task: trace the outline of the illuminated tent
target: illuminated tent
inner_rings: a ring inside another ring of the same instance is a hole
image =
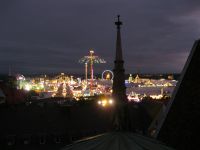
[[[109,132],[111,133],[107,133],[95,136],[78,141],[73,144],[67,146],[62,149],[63,150],[108,150],[174,150],[171,148],[169,148],[157,141],[140,135],[131,133],[129,132]]]

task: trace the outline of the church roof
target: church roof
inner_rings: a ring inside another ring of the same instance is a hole
[[[172,98],[167,107],[162,120],[158,127],[161,127],[160,131],[158,135],[158,139],[163,141],[169,145],[174,147],[178,149],[185,150],[195,149],[200,146],[198,138],[199,136],[199,132],[200,120],[199,122],[200,115],[200,83],[200,69],[199,71],[200,65],[200,40],[197,40],[194,44],[191,51],[186,63],[181,74],[179,81],[174,91]]]
[[[111,133],[107,133],[95,136],[78,141],[73,144],[67,146],[62,149],[63,150],[108,150],[173,150],[173,149],[168,147],[157,141],[153,139],[149,138],[136,134],[134,134],[130,132],[109,132]]]

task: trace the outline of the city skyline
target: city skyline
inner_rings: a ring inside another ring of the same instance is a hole
[[[83,2],[79,1],[64,1],[46,0],[42,1],[36,0],[25,1],[21,0],[17,1],[18,2],[2,0],[0,3],[0,17],[1,21],[0,28],[0,73],[8,73],[10,66],[13,72],[25,74],[38,73],[52,73],[57,72],[80,73],[84,74],[84,64],[77,63],[79,59],[88,54],[90,49],[93,49],[95,53],[106,60],[107,64],[100,64],[94,68],[94,73],[100,73],[106,69],[113,70],[113,64],[114,58],[116,29],[112,26],[116,19],[112,19],[119,13],[121,16],[121,20],[125,23],[122,32],[122,38],[126,73],[138,72],[138,70],[142,73],[180,73],[185,63],[191,47],[194,41],[197,40],[200,32],[199,28],[200,22],[197,17],[200,15],[199,6],[200,2],[193,0],[176,0],[172,1],[156,0],[152,2],[144,0],[136,0],[131,2],[125,1],[107,1],[95,2],[88,0]]]

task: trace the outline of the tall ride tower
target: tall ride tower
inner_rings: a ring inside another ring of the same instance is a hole
[[[117,25],[117,32],[116,49],[116,54],[114,64],[114,68],[113,73],[114,71],[113,88],[113,97],[117,103],[119,103],[127,100],[126,94],[125,79],[125,75],[124,64],[122,52],[121,40],[120,27],[122,24],[121,20],[120,22],[120,17],[118,14],[118,18],[117,22],[115,22],[116,27]]]
[[[93,67],[94,63],[98,63],[96,64],[102,63],[106,63],[106,61],[98,56],[94,55],[94,51],[92,49],[89,51],[89,55],[87,56],[85,56],[78,61],[81,63],[85,63],[85,79],[87,84],[88,76],[87,78],[88,68],[88,62],[90,65],[90,77],[91,75],[90,82],[90,96],[94,95],[93,94],[92,91],[93,85],[94,75],[94,71]]]

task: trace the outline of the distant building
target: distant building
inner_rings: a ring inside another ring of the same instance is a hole
[[[134,83],[141,83],[141,81],[138,74],[137,74],[134,80]]]

